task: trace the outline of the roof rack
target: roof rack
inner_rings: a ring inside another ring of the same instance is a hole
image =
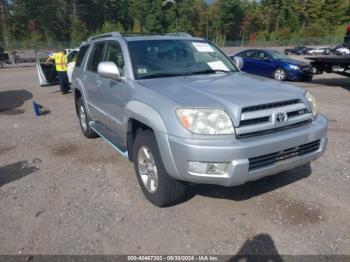
[[[194,37],[190,34],[185,32],[170,32],[172,33],[167,33],[164,35],[173,36],[177,36],[190,37]]]
[[[121,35],[126,37],[129,36],[180,36],[187,37],[191,37],[193,36],[189,34],[184,32],[180,32],[164,33],[136,33],[130,32],[132,33],[121,33]]]
[[[121,37],[122,35],[121,33],[117,32],[108,32],[110,33],[106,33],[102,34],[89,37],[88,40],[89,41],[100,38],[109,37]]]
[[[108,37],[118,37],[137,36],[141,36],[154,35],[154,36],[158,35],[173,36],[191,37],[193,36],[185,32],[180,32],[162,33],[126,33],[112,32],[108,32],[110,33],[106,33],[89,37],[87,41],[89,41],[101,38]]]

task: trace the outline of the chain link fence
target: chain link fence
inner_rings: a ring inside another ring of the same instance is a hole
[[[331,35],[331,36],[307,38],[283,39],[272,39],[268,41],[264,39],[248,40],[225,40],[217,38],[218,39],[209,39],[213,42],[222,47],[269,47],[302,46],[322,46],[339,45],[343,43],[343,36],[337,36]],[[6,50],[53,50],[65,48],[74,48],[80,46],[81,42],[77,41],[66,42],[58,41],[49,41],[41,42],[29,40],[23,41],[9,41],[6,43],[0,41],[0,47],[2,47]]]
[[[331,35],[333,36],[309,38],[305,38],[277,40],[273,40],[267,41],[263,39],[249,40],[234,40],[212,39],[213,42],[224,49],[225,53],[232,54],[248,47],[259,47],[263,48],[266,47],[273,48],[282,52],[286,47],[301,46],[315,46],[328,47],[337,45],[341,45],[344,41],[343,37]],[[15,64],[16,59],[22,62],[35,62],[35,50],[48,51],[53,51],[63,49],[79,47],[82,42],[75,41],[71,42],[53,41],[40,42],[38,41],[26,40],[28,41],[8,41],[5,43],[0,41],[0,48],[3,47],[4,51],[8,53],[10,58],[9,63]]]
[[[53,41],[40,42],[28,40],[23,40],[25,41],[8,41],[5,43],[0,41],[0,46],[9,51],[10,50],[53,50],[69,48],[75,48],[80,46],[81,42],[75,41],[71,42]]]
[[[299,46],[324,46],[341,45],[344,41],[344,36],[336,36],[332,35],[330,36],[320,37],[316,37],[288,39],[272,39],[268,41],[264,39],[248,40],[228,40],[224,41],[219,39],[213,41],[218,45],[224,47],[247,47],[251,46],[258,47],[276,47]]]

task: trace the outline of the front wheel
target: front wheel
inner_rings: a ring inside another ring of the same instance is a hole
[[[310,76],[306,78],[305,77],[304,82],[311,82],[313,78],[313,76]]]
[[[279,68],[275,69],[275,70],[273,74],[274,79],[278,80],[279,81],[283,81],[287,80],[287,74],[284,69],[280,68]]]
[[[161,207],[168,206],[179,201],[184,197],[186,190],[186,184],[180,181],[178,181],[169,176],[166,171],[161,158],[155,137],[152,131],[146,130],[138,133],[135,139],[133,147],[133,157],[136,175],[144,195],[154,205]]]

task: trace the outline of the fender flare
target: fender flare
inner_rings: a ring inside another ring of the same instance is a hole
[[[172,152],[170,146],[166,128],[163,120],[158,111],[157,111],[151,106],[142,102],[135,100],[129,102],[126,106],[125,111],[125,117],[124,122],[126,126],[129,126],[129,120],[134,119],[144,124],[152,129],[156,138],[161,157],[165,168],[168,174],[176,179],[182,178],[181,177],[176,167]]]
[[[126,111],[125,109],[126,117],[125,121],[126,125],[127,125],[130,118],[132,118],[148,126],[154,130],[156,132],[158,132],[167,133],[165,125],[163,120],[160,115],[154,108],[149,105],[139,101],[135,100],[129,102],[126,106]]]

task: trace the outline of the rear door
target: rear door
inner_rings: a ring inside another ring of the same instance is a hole
[[[37,51],[35,52],[36,58],[36,65],[39,82],[41,86],[45,86],[58,84],[57,74],[55,69],[55,65],[54,62],[50,62],[46,64],[47,59],[52,55],[52,53],[43,51]]]
[[[98,81],[101,86],[100,90],[100,96],[101,108],[108,116],[107,122],[103,124],[109,129],[114,131],[113,133],[119,141],[123,141],[123,135],[125,132],[123,129],[123,110],[125,103],[125,90],[127,87],[124,80],[116,80],[99,77]],[[121,76],[124,77],[124,59],[123,52],[121,46],[118,41],[113,40],[106,43],[106,50],[105,54],[104,61],[112,62],[116,64],[120,71]]]
[[[256,74],[255,62],[256,58],[256,50],[248,50],[242,53],[241,52],[241,57],[242,57],[244,61],[244,65],[243,66],[242,71],[249,73]]]

